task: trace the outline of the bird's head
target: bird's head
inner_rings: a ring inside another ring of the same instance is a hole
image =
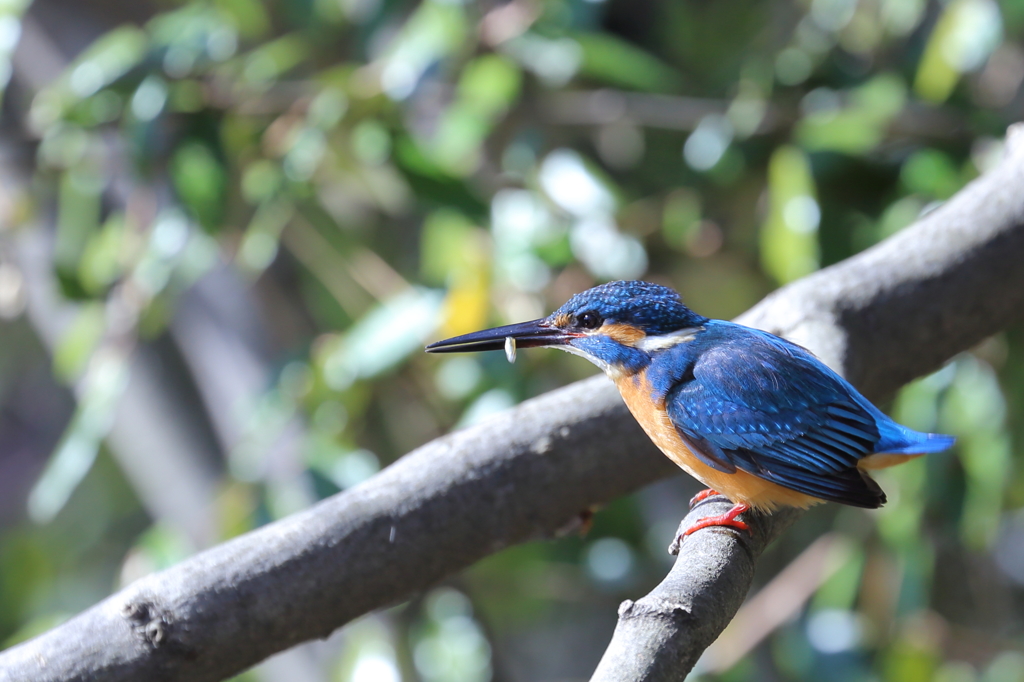
[[[676,344],[697,330],[708,319],[693,312],[683,304],[678,293],[668,287],[640,281],[617,281],[595,287],[576,295],[546,318],[481,331],[437,342],[427,347],[429,353],[501,350],[511,337],[518,348],[555,347],[583,356],[611,374],[636,372],[648,363],[652,354]]]

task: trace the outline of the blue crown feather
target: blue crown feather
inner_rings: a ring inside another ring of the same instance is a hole
[[[689,327],[698,327],[709,319],[695,313],[684,305],[679,294],[671,288],[643,281],[614,281],[590,289],[575,295],[550,316],[554,318],[564,315],[576,317],[585,312],[591,311],[596,313],[605,321],[631,325],[642,330],[649,336],[661,335]]]

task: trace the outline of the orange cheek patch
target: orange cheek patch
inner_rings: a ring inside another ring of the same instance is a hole
[[[610,323],[612,324],[605,324],[596,331],[624,345],[633,346],[647,335],[638,328],[625,324]]]

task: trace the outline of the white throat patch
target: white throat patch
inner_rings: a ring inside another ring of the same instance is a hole
[[[703,327],[694,327],[681,329],[668,334],[653,336],[647,336],[636,343],[635,347],[646,352],[650,352],[667,349],[679,344],[691,341],[695,338],[697,333],[703,330]]]

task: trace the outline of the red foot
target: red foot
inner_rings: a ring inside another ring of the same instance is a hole
[[[699,503],[708,498],[719,494],[718,492],[709,488],[699,492],[690,500],[689,504],[690,510]]]
[[[721,515],[703,518],[688,529],[682,535],[683,537],[687,536],[698,530],[713,526],[726,526],[742,530],[749,530],[749,526],[744,522],[736,519],[738,515],[747,511],[750,509],[749,505],[740,503],[735,505],[729,511]]]

